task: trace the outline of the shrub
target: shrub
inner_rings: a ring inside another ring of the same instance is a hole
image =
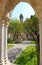
[[[14,44],[16,42],[10,38],[8,38],[7,42],[11,44]]]

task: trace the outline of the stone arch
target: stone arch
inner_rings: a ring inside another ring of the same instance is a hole
[[[11,11],[19,2],[26,2],[30,4],[33,8],[35,11],[36,16],[38,16],[39,20],[41,19],[41,15],[40,12],[41,14],[40,9],[42,12],[41,8],[41,4],[39,4],[40,1],[36,0],[35,1],[33,0],[16,0],[18,1],[15,0],[13,5],[13,2],[12,4],[5,5],[7,6],[5,11],[6,13]],[[9,2],[11,3],[11,1]],[[8,7],[10,8],[7,8]],[[7,11],[6,12],[6,10],[7,10]],[[41,33],[41,32],[40,31],[40,33]],[[41,43],[41,42],[40,41],[40,43]],[[42,53],[41,54],[42,56]],[[40,58],[40,60],[41,60],[41,59]],[[37,3],[37,2],[38,2],[38,3]]]
[[[26,2],[30,4],[34,9],[35,11],[36,6],[36,2],[33,0],[34,1],[28,0],[19,0],[21,1],[17,0],[16,2],[16,0],[13,2],[10,1],[9,5],[7,2],[6,6],[6,10],[4,11],[8,12],[14,8],[19,2]],[[10,5],[10,3],[11,3],[11,4]],[[14,3],[14,4],[13,5],[13,3]]]
[[[1,2],[0,0],[1,5],[0,3],[0,18],[6,14],[7,13],[11,11],[16,5],[17,4],[22,1],[22,2],[26,2],[30,4],[34,9],[36,13],[36,14],[40,19],[42,16],[41,17],[42,7],[42,0],[41,1],[39,0],[34,0],[36,1],[32,0],[4,0],[6,1],[3,0]]]
[[[32,0],[14,0],[16,1],[12,0],[8,0],[5,5],[4,15],[5,14],[9,12],[20,2],[26,2],[30,4],[34,9],[36,12],[36,2],[34,0],[30,1]]]
[[[25,1],[26,2],[30,4],[31,4],[31,5],[34,9],[36,13],[37,17],[38,15],[39,20],[39,24],[40,36],[40,65],[42,65],[42,0],[0,0],[0,19],[2,19],[2,17],[3,17],[15,7],[16,5],[17,4],[22,1],[23,3]],[[2,23],[0,21],[0,27]],[[4,65],[2,64],[0,64],[0,65]],[[1,34],[0,37],[1,39]],[[0,31],[0,33],[1,33],[1,32]],[[1,51],[0,50],[0,52],[1,52]],[[0,58],[1,58],[1,57],[0,56]],[[7,65],[8,65],[8,64],[7,63]]]
[[[36,13],[36,14],[38,17],[41,17],[39,16],[40,14],[39,13],[40,13],[40,10],[42,11],[42,9],[41,9],[42,7],[41,6],[42,6],[42,0],[41,1],[39,0],[39,1],[37,0],[34,1],[34,0],[5,0],[5,2],[2,0],[2,1],[0,1],[1,4],[0,6],[1,8],[0,8],[0,14],[1,14],[1,16],[4,16],[6,13],[10,12],[19,2],[26,2],[29,3],[33,7]],[[5,5],[3,6],[3,5]],[[40,3],[39,3],[40,2]],[[1,6],[2,6],[2,7]],[[39,11],[38,10],[39,10]]]
[[[19,0],[21,1],[17,0],[18,1],[15,0],[14,2],[14,6],[12,2],[12,5],[7,4],[6,6],[5,13],[5,14],[11,11],[11,9],[12,11],[14,7],[21,2],[24,2],[29,3],[36,13],[36,2],[34,0],[30,1],[32,0]],[[33,1],[33,2],[32,3],[32,1]],[[11,3],[11,2],[10,1],[10,3]]]

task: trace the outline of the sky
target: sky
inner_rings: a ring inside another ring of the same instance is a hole
[[[25,21],[26,18],[30,18],[30,16],[35,14],[35,12],[33,8],[32,9],[31,5],[25,2],[21,2],[17,4],[13,10],[11,15],[11,19],[18,19],[19,21],[19,17],[21,13],[22,13],[22,14],[24,18]]]

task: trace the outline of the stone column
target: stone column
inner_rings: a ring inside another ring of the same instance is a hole
[[[8,60],[7,51],[7,34],[8,26],[6,21],[4,28],[4,57],[5,63],[6,65]]]
[[[40,65],[42,65],[42,20],[39,24],[39,25],[40,30],[39,28],[40,35]]]
[[[0,65],[4,65],[4,23],[0,22]]]

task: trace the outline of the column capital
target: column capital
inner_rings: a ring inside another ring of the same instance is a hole
[[[5,20],[2,20],[2,24],[3,26],[5,22],[3,21]]]
[[[5,21],[3,21],[6,27],[7,26],[8,27],[10,19],[4,16],[3,19]]]
[[[4,20],[1,20],[0,23],[0,27],[3,27],[4,25]]]

